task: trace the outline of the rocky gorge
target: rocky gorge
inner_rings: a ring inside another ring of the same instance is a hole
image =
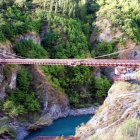
[[[60,93],[55,89],[54,89],[50,83],[45,80],[45,77],[39,68],[40,67],[33,66],[29,66],[28,69],[30,69],[30,73],[32,73],[33,77],[34,77],[32,82],[34,82],[34,87],[37,92],[39,100],[41,101],[43,108],[42,112],[39,116],[39,114],[31,114],[33,115],[27,119],[32,120],[31,122],[24,122],[9,120],[7,117],[6,119],[4,114],[1,114],[0,122],[2,123],[3,128],[5,127],[9,127],[11,130],[9,132],[5,132],[3,136],[0,138],[7,138],[10,136],[5,136],[11,134],[13,131],[16,136],[16,140],[20,140],[27,136],[29,133],[40,128],[45,125],[50,125],[54,119],[55,120],[61,118],[66,117],[70,115],[76,116],[79,115],[94,114],[96,109],[96,107],[94,106],[89,108],[77,109],[71,109],[69,103],[68,97]],[[16,87],[16,81],[18,69],[20,69],[20,67],[15,68],[10,72],[8,79],[3,78],[1,81],[4,83],[1,91],[1,98],[3,98],[6,96],[5,89],[7,85],[8,87],[8,84],[11,89],[15,89]],[[6,66],[2,66],[1,70],[3,71],[3,70],[5,67]],[[1,77],[5,76],[3,75],[5,74],[1,73]],[[43,94],[39,95],[41,91],[41,93]]]
[[[42,127],[52,124],[54,120],[72,115],[73,116],[89,114],[94,114],[93,118],[86,124],[81,124],[76,131],[76,136],[83,140],[140,140],[140,109],[139,105],[140,101],[140,73],[138,67],[136,74],[138,79],[126,81],[113,81],[114,71],[114,67],[87,67],[81,66],[77,67],[51,66],[27,65],[10,65],[0,64],[0,139],[5,140],[21,140],[30,133]],[[139,10],[140,2],[136,0],[74,0],[10,0],[12,1],[4,0],[0,2],[0,58],[14,58],[53,59],[101,59],[127,59],[140,60],[140,12]]]
[[[31,121],[27,122],[23,122],[16,120],[17,121],[10,120],[3,114],[1,114],[0,122],[5,122],[1,124],[3,127],[7,127],[9,128],[9,132],[4,132],[4,135],[1,136],[2,140],[4,138],[11,139],[10,135],[13,133],[15,134],[12,136],[16,136],[16,140],[20,140],[27,136],[29,133],[40,128],[45,125],[50,125],[53,121],[54,120],[61,118],[66,117],[70,115],[74,116],[90,114],[94,114],[96,110],[97,107],[93,106],[93,107],[78,109],[71,109],[70,104],[69,106],[69,101],[68,97],[64,94],[62,94],[59,90],[52,86],[50,82],[46,80],[46,77],[42,71],[39,66],[27,66],[27,69],[32,76],[33,77],[32,81],[33,85],[33,89],[35,90],[39,100],[41,102],[43,110],[42,111],[40,115],[38,114],[29,114],[32,116],[27,118]],[[6,95],[5,91],[7,86],[8,86],[13,90],[16,88],[17,84],[17,76],[19,69],[20,71],[20,66],[16,66],[10,67],[3,65],[1,67],[1,71],[0,75],[1,79],[1,91],[0,89],[1,95],[1,100],[2,98],[3,100]],[[41,38],[34,33],[29,33],[23,37],[23,36],[17,41],[32,39],[37,43],[40,43]],[[12,45],[10,45],[10,51],[11,49],[10,55],[15,55],[12,50]],[[0,58],[8,58],[2,54]],[[4,51],[6,51],[6,53],[9,52],[9,49]]]
[[[103,104],[97,110],[95,114],[91,120],[86,124],[79,127],[77,127],[76,134],[77,137],[80,137],[80,140],[127,140],[139,140],[140,138],[140,110],[139,106],[140,102],[140,83],[139,78],[138,79],[130,81],[118,81],[114,82],[108,92],[108,94]],[[111,41],[116,42],[115,44],[115,48],[119,51],[118,54],[118,58],[121,59],[128,59],[139,60],[140,54],[139,50],[140,46],[131,39],[128,36],[128,35],[117,27],[113,25],[109,18],[100,18],[102,17],[100,12],[97,13],[98,17],[95,23],[94,22],[95,27],[91,35],[90,40],[91,44],[95,44],[97,40],[100,42],[105,41],[109,42]],[[114,68],[112,68],[104,67],[97,71],[103,72],[110,80],[112,80],[112,76],[114,75]],[[123,43],[120,42],[120,38],[123,38]],[[137,77],[139,77],[139,73],[139,72],[136,73]]]
[[[15,130],[16,140],[20,140],[27,136],[31,131],[36,130],[40,128],[45,125],[49,125],[51,124],[53,120],[71,115],[75,116],[80,115],[90,114],[95,114],[95,116],[92,120],[89,121],[86,125],[81,127],[77,129],[76,134],[76,136],[79,136],[84,140],[90,137],[91,135],[99,137],[100,134],[108,133],[112,133],[112,130],[111,132],[109,131],[112,127],[121,122],[125,119],[123,118],[120,120],[116,120],[122,116],[117,115],[119,117],[115,118],[112,118],[112,116],[116,116],[116,112],[117,111],[113,109],[116,107],[116,102],[121,106],[118,102],[119,97],[116,97],[119,95],[118,91],[119,90],[120,94],[122,94],[126,91],[126,95],[121,95],[124,99],[120,99],[126,103],[121,103],[127,105],[127,103],[125,100],[125,97],[129,96],[129,94],[127,96],[127,92],[131,92],[132,89],[133,93],[130,94],[132,96],[135,91],[133,90],[138,90],[136,84],[122,83],[123,87],[122,89],[117,89],[120,88],[119,83],[115,83],[111,88],[109,91],[108,96],[103,105],[99,108],[94,106],[89,108],[77,109],[71,109],[69,104],[69,100],[67,96],[58,91],[59,90],[52,86],[50,82],[46,80],[46,77],[40,68],[41,67],[35,66],[27,66],[28,71],[32,75],[33,79],[32,78],[33,87],[36,92],[38,96],[38,98],[42,104],[43,109],[41,115],[36,114],[32,114],[32,118],[29,118],[33,121],[31,122],[22,123],[17,121],[15,122],[9,120],[5,122],[4,126],[7,126]],[[16,87],[16,83],[17,73],[20,68],[19,66],[14,67],[9,69],[10,72],[7,79],[5,76],[5,68],[7,71],[7,66],[2,65],[4,66],[1,66],[1,83],[3,83],[1,87],[1,98],[2,98],[6,97],[5,90],[7,84],[11,89],[15,89]],[[102,27],[102,24],[99,24],[100,22],[97,22],[97,26],[101,28],[103,28],[102,29],[102,33],[97,36],[96,40],[103,41],[107,41],[106,38],[107,35],[111,34],[109,40],[111,40],[115,38],[111,32],[111,29],[105,30],[104,31],[105,27]],[[32,39],[35,43],[40,44],[41,40],[39,36],[38,36],[34,33],[29,33],[22,36],[20,36],[17,40],[17,41],[28,40]],[[106,68],[102,69],[99,68],[99,69],[95,75],[101,75],[102,70],[103,71],[107,74],[109,73],[107,69],[111,70],[108,76],[111,80],[114,73],[114,69]],[[129,56],[138,58],[138,55],[133,55],[134,50],[139,51],[138,47],[134,45],[132,50]],[[107,20],[105,20],[101,22],[106,22],[106,26],[112,27],[111,26]],[[5,51],[11,51],[11,55],[13,53],[12,49],[12,45],[10,45],[8,50]],[[117,112],[124,111],[127,107],[124,106],[124,108],[120,108]],[[131,91],[127,91],[129,87],[133,86],[135,87],[129,90]],[[3,120],[4,115],[1,115],[1,120]],[[91,38],[94,36],[94,30]],[[111,98],[113,101],[112,105],[111,103]],[[121,115],[124,113],[125,112],[121,112]],[[122,56],[128,56],[123,54]],[[108,112],[109,109],[112,112]],[[138,110],[134,113],[135,115]],[[120,35],[116,36],[115,34],[116,38]],[[2,55],[1,57],[6,57]],[[125,91],[122,93],[123,89]],[[95,113],[97,109],[97,111],[96,115]],[[110,114],[114,112],[115,114]],[[126,84],[126,87],[123,85]],[[105,34],[109,31],[109,33]],[[95,133],[96,131],[97,129],[97,133]],[[93,43],[92,40],[91,43]],[[139,52],[136,53],[139,54]],[[109,120],[109,122],[106,121]],[[7,76],[7,72],[6,75]]]

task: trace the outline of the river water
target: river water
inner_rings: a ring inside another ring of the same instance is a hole
[[[42,128],[41,129],[36,131],[32,133],[23,140],[31,140],[36,137],[39,136],[63,136],[61,135],[66,136],[70,136],[75,134],[75,130],[77,126],[78,126],[82,123],[86,123],[89,119],[90,120],[93,115],[84,115],[80,116],[70,116],[65,118],[59,119],[53,122],[53,124],[49,126],[46,126]]]

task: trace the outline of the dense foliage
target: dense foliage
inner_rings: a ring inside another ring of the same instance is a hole
[[[95,0],[28,0],[17,0],[9,2],[5,0],[0,5],[3,9],[3,13],[0,14],[0,42],[6,42],[6,40],[10,40],[14,45],[14,49],[17,54],[24,57],[33,58],[90,58],[92,57],[91,51],[91,47],[89,43],[89,37],[93,28],[91,26],[92,20],[96,18],[96,12],[99,7]],[[56,87],[62,91],[69,96],[70,102],[72,106],[77,107],[83,107],[91,105],[96,102],[100,103],[106,95],[108,89],[110,85],[107,79],[103,77],[98,80],[94,77],[93,72],[93,68],[89,67],[82,67],[45,66],[41,66],[42,69],[46,75],[46,78]],[[22,75],[19,74],[17,82],[18,88],[14,91],[8,92],[8,96],[6,101],[4,105],[4,109],[9,115],[13,116],[17,116],[21,114],[25,114],[30,111],[38,111],[40,107],[35,95],[30,88],[30,81],[28,78],[26,68],[21,71]],[[23,40],[17,43],[17,37],[18,37],[29,32],[34,32],[42,37],[41,45],[36,44],[31,40]],[[108,44],[104,42],[103,44],[99,44],[99,48],[95,52],[95,56],[113,51],[114,47],[114,43],[108,43]],[[24,98],[26,102],[22,103]],[[41,35],[45,32],[44,36]]]
[[[65,93],[69,96],[71,105],[75,107],[84,107],[92,105],[95,103],[101,103],[106,96],[106,94],[108,90],[110,87],[110,82],[105,77],[98,79],[99,78],[94,78],[92,71],[93,69],[89,67],[82,67],[84,66],[75,67],[49,66],[42,66],[42,68],[47,77],[48,80],[52,81],[56,88],[60,88],[64,90]]]
[[[39,11],[43,14],[43,16],[47,13],[55,14],[66,17],[76,18],[80,19],[84,21],[88,20],[89,18],[93,18],[94,15],[95,17],[95,12],[98,8],[98,6],[96,2],[96,0],[87,0],[89,1],[85,0],[33,0],[33,2],[31,2],[35,5],[33,6],[41,7],[39,8],[43,10]]]
[[[26,114],[32,112],[39,111],[40,109],[40,105],[36,98],[36,97],[35,93],[31,92],[31,80],[32,78],[28,73],[27,71],[23,66],[22,69],[19,71],[17,79],[17,86],[18,88],[13,91],[11,91],[8,87],[7,92],[8,96],[3,106],[4,111],[12,118],[17,117],[20,115]]]
[[[113,41],[108,42],[104,41],[100,42],[97,42],[97,46],[99,47],[93,49],[91,52],[92,57],[94,57],[97,56],[95,57],[102,56],[113,53],[115,50],[115,42]],[[107,56],[104,58],[114,58],[117,56],[113,55],[109,55],[111,56]]]
[[[45,35],[42,41],[42,46],[49,52],[50,56],[50,58],[87,58],[91,57],[90,48],[88,41],[89,36],[91,32],[91,28],[90,24],[86,22],[79,19],[75,19],[71,18],[61,17],[58,15],[46,15],[47,18],[49,30],[48,31]],[[97,91],[95,87],[95,82],[96,80],[93,75],[93,68],[87,67],[69,67],[43,66],[42,68],[47,77],[57,88],[61,88],[63,92],[64,92],[68,95],[70,100],[70,104],[75,107],[82,107],[89,106],[96,102],[100,103],[101,99],[101,98],[105,96],[109,87],[111,86],[107,85],[107,89],[103,88],[104,93],[104,95],[102,91],[100,95],[99,94],[100,91],[98,89],[98,94],[96,93]],[[113,50],[113,44],[109,43],[111,44],[110,50],[112,46],[112,52]],[[100,101],[98,100],[98,96],[101,96]],[[100,81],[104,81],[104,77],[103,80],[101,77]]]
[[[49,51],[51,59],[52,58],[82,58],[89,57],[90,55],[88,48],[88,42],[87,37],[90,31],[90,27],[89,25],[84,23],[79,20],[77,20],[70,18],[65,18],[57,16],[48,16],[48,22],[49,30],[46,34],[42,42],[42,44],[47,51]]]
[[[15,40],[18,35],[33,31],[36,31],[34,32],[39,33],[39,31],[41,24],[40,18],[37,18],[37,19],[30,16],[30,11],[29,13],[28,8],[19,7],[15,5],[11,7],[7,7],[6,9],[3,9],[3,13],[0,14],[0,21],[1,19],[0,28],[0,41],[4,42],[7,39],[13,41],[11,42],[15,42]]]
[[[120,27],[120,29],[136,42],[139,43],[140,43],[140,10],[140,4],[139,0],[105,0],[97,0],[98,4],[100,5],[100,9],[99,12],[100,18],[102,18],[106,17],[113,22],[115,26]]]
[[[37,44],[36,44],[31,40],[25,40],[19,43],[17,43],[14,45],[14,49],[17,54],[27,58],[46,58],[48,57],[48,53],[46,52],[44,48]]]

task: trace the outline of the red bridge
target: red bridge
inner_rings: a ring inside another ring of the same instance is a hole
[[[24,64],[29,65],[33,64],[38,65],[56,65],[73,66],[115,66],[113,67],[119,66],[132,67],[136,67],[140,66],[140,60],[128,60],[112,59],[0,59],[0,64]]]

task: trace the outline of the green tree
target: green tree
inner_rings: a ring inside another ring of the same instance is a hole
[[[48,53],[47,52],[44,48],[37,44],[36,44],[31,40],[25,40],[19,43],[17,43],[14,45],[14,49],[17,54],[24,57],[31,58],[46,58],[48,57]]]
[[[17,85],[19,89],[19,90],[24,91],[28,91],[29,86],[31,81],[32,80],[30,75],[29,75],[27,70],[22,68],[19,72],[17,76]]]
[[[107,92],[110,87],[111,86],[109,80],[108,82],[107,78],[103,77],[104,78],[96,78],[95,81],[96,97],[99,102],[102,102],[107,95]]]
[[[140,42],[140,33],[139,29],[140,13],[140,8],[139,10],[140,5],[139,0],[121,0],[117,1],[105,0],[98,0],[97,2],[100,6],[101,7],[97,14],[101,15],[97,18],[106,18],[110,20],[113,24],[113,25],[118,27],[123,31],[125,35],[127,35],[137,43],[139,44]]]
[[[104,42],[100,42],[99,41],[98,46],[96,50],[96,56],[99,56],[109,54],[114,52],[115,48],[115,42],[111,41],[112,42],[108,42],[102,41]],[[111,57],[116,57],[114,55],[112,56]],[[108,56],[109,57],[110,59],[110,56]]]
[[[6,90],[8,96],[6,100],[6,101],[3,106],[3,110],[11,117],[13,118],[18,117],[18,116],[27,114],[27,113],[40,111],[40,104],[38,100],[37,99],[37,95],[36,97],[35,93],[31,92],[31,77],[27,71],[23,66],[22,68],[19,72],[17,78],[17,88],[13,91],[9,89]]]

